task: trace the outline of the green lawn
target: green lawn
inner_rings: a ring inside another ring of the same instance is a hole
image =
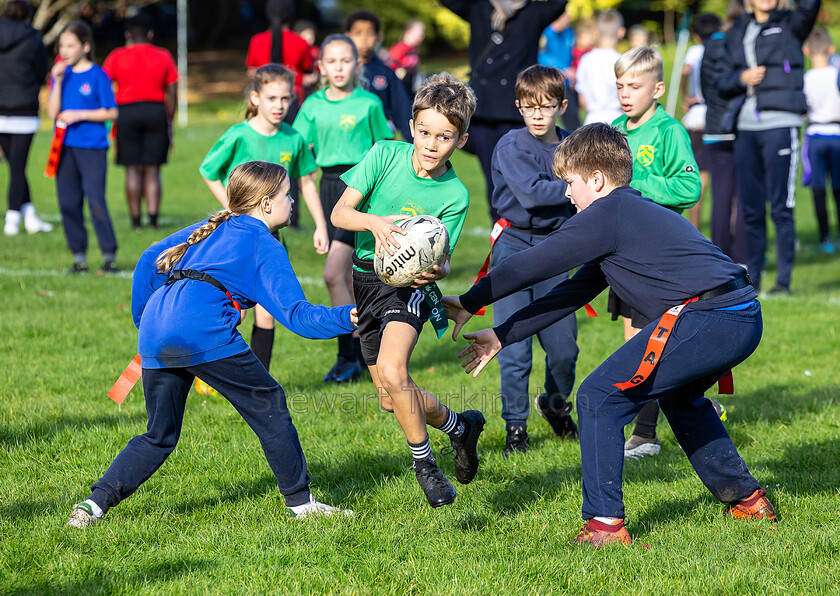
[[[478,407],[489,420],[479,448],[483,463],[475,482],[459,489],[455,505],[436,511],[426,506],[410,468],[410,455],[394,418],[378,409],[370,381],[337,388],[319,383],[334,359],[334,342],[307,341],[278,330],[271,372],[285,388],[307,458],[316,498],[356,510],[356,519],[289,519],[256,438],[224,399],[191,395],[180,445],[163,467],[134,496],[108,514],[107,522],[80,532],[65,528],[66,517],[129,439],[146,428],[142,391],[136,387],[120,408],[104,395],[135,352],[136,332],[130,317],[130,272],[141,251],[155,241],[218,208],[196,171],[205,152],[237,115],[238,105],[224,103],[193,111],[189,130],[178,130],[174,154],[164,173],[163,231],[130,232],[122,189],[123,170],[111,167],[109,199],[121,248],[117,260],[126,273],[120,277],[67,276],[71,258],[60,230],[36,236],[0,237],[0,333],[0,589],[2,594],[241,592],[441,594],[599,593],[680,594],[837,593],[840,582],[840,409],[837,374],[840,269],[837,259],[818,255],[810,194],[800,189],[796,214],[800,240],[792,297],[764,299],[765,334],[757,353],[735,371],[736,395],[722,398],[730,413],[726,425],[755,476],[769,491],[782,519],[777,526],[723,519],[723,508],[703,488],[666,426],[662,426],[663,455],[625,466],[625,494],[632,536],[652,548],[580,549],[568,544],[580,525],[580,456],[576,443],[558,441],[539,417],[531,419],[532,451],[526,456],[503,459],[504,427],[500,417],[498,366],[494,363],[477,380],[463,375],[455,355],[466,342],[435,341],[430,330],[422,336],[413,362],[415,379],[455,409]],[[461,153],[453,160],[474,201],[443,293],[457,293],[469,287],[486,253],[488,220],[479,170],[475,158]],[[580,320],[580,379],[621,344],[621,328],[605,315],[605,296],[593,302],[602,317]],[[328,300],[320,275],[324,259],[311,250],[311,222],[304,218],[305,231],[287,233],[292,260],[310,301]],[[53,182],[41,177],[50,134],[38,134],[29,165],[35,205],[50,222],[59,223]],[[536,364],[531,385],[536,394],[545,367]],[[100,264],[94,238],[89,256],[92,266]],[[444,446],[440,433],[431,433],[436,453]],[[452,475],[452,458],[440,457],[444,471]],[[6,187],[8,170],[0,169],[0,186]],[[487,324],[488,318],[471,322],[470,330]],[[768,262],[772,281],[774,256]]]

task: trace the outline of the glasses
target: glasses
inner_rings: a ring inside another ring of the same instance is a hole
[[[559,103],[552,104],[543,106],[519,106],[519,110],[522,115],[526,117],[533,117],[538,110],[541,115],[546,116],[551,115],[551,112],[558,107]]]

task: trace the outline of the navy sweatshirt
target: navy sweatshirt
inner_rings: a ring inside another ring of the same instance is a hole
[[[491,203],[501,216],[508,220],[514,227],[552,232],[572,216],[571,203],[565,195],[567,184],[553,175],[552,164],[554,152],[559,143],[548,143],[535,138],[526,127],[508,132],[498,142],[493,152],[491,170],[492,179],[495,186]],[[561,142],[569,133],[558,128],[557,132]],[[504,232],[499,241],[505,241]]]
[[[359,84],[362,88],[376,95],[382,102],[385,116],[392,121],[405,140],[409,142],[413,140],[409,123],[412,117],[412,101],[401,80],[396,76],[395,72],[376,56],[371,54],[370,61],[364,64],[361,70]]]
[[[139,329],[138,348],[143,368],[178,368],[210,362],[242,353],[249,348],[237,329],[239,315],[223,292],[209,283],[195,280],[184,280],[165,286],[168,276],[157,273],[154,263],[164,250],[185,242],[194,229],[205,224],[206,220],[171,235],[145,251],[135,267],[132,286],[132,316]],[[351,306],[331,308],[310,304],[306,299],[282,245],[271,235],[264,223],[247,215],[237,215],[224,222],[204,240],[189,248],[175,269],[192,269],[207,273],[223,285],[244,308],[251,308],[258,302],[287,329],[306,338],[327,339],[354,330],[350,320]]]
[[[704,292],[718,287],[744,275],[744,269],[734,263],[681,216],[641,196],[639,192],[628,187],[622,187],[594,202],[537,245],[504,260],[460,298],[465,309],[472,313],[505,296],[583,264],[573,277],[560,283],[550,293],[521,310],[494,329],[503,346],[522,340],[558,321],[593,299],[609,285],[620,298],[651,320],[657,319],[668,309]],[[692,303],[689,307],[701,310],[729,307],[754,299],[756,294],[750,285],[718,297]]]

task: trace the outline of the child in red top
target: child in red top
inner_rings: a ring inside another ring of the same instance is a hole
[[[421,20],[411,19],[406,24],[402,39],[393,45],[389,52],[388,64],[403,82],[409,94],[415,94],[415,80],[418,74],[419,60],[419,49],[425,37],[425,25]]]
[[[175,108],[178,73],[171,55],[168,51],[150,44],[153,36],[149,19],[141,14],[126,21],[126,45],[111,52],[103,64],[103,69],[117,86],[116,101],[119,108],[117,123],[117,163],[126,167],[125,190],[133,228],[141,228],[141,202],[145,195],[150,227],[157,228],[161,191],[160,165],[166,163],[170,144],[170,124]]]

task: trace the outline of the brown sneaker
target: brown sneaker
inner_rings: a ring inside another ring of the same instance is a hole
[[[730,516],[736,519],[765,519],[775,523],[778,519],[774,508],[771,502],[766,496],[766,492],[762,487],[752,493],[748,498],[734,504],[729,505],[725,512],[725,516]]]
[[[572,543],[597,547],[616,542],[626,545],[630,545],[632,540],[624,524],[624,519],[620,523],[612,524],[608,524],[600,522],[594,519],[589,519],[582,527],[579,534],[572,539]]]

